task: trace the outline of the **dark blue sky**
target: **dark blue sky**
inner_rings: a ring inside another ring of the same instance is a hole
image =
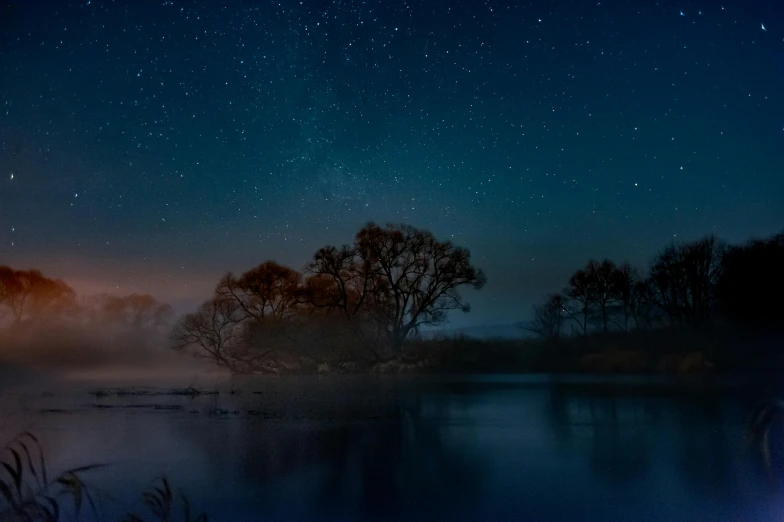
[[[181,305],[203,299],[224,270],[241,271],[269,258],[300,268],[320,245],[347,242],[366,221],[411,223],[469,248],[490,279],[482,293],[472,296],[473,313],[452,319],[455,325],[506,323],[519,319],[547,291],[560,289],[570,272],[594,256],[645,265],[664,244],[712,233],[731,242],[784,229],[784,7],[780,1],[729,0],[637,1],[260,1],[0,0],[0,264],[39,267],[84,291],[147,291]]]

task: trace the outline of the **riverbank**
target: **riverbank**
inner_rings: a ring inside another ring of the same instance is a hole
[[[404,354],[382,362],[355,361],[346,363],[322,363],[313,368],[290,368],[292,372],[341,373],[367,372],[385,374],[408,373],[473,373],[672,374],[754,372],[773,372],[784,368],[784,335],[780,332],[745,331],[736,329],[724,328],[706,331],[686,330],[662,330],[597,333],[589,336],[569,337],[546,341],[527,339],[475,339],[467,337],[455,337],[414,341]]]

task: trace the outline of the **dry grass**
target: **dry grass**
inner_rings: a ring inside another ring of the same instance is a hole
[[[169,482],[166,477],[162,477],[146,491],[142,495],[142,499],[144,506],[153,514],[153,519],[162,522],[168,522],[176,519],[185,522],[207,522],[207,517],[204,513],[193,517],[189,499],[183,494],[178,495],[174,493]],[[130,512],[122,522],[144,522],[149,519],[144,518]],[[181,505],[181,510],[177,510],[178,498]],[[177,513],[181,513],[179,517],[176,517]]]
[[[80,520],[89,506],[90,519],[104,520],[96,506],[93,488],[86,483],[82,476],[104,465],[96,464],[69,469],[52,476],[47,470],[46,461],[40,442],[32,433],[24,432],[7,444],[0,452],[0,522],[57,522],[63,520]],[[184,494],[175,494],[167,478],[163,477],[142,494],[140,505],[145,507],[150,515],[144,517],[130,512],[123,518],[123,522],[169,522],[175,520],[186,522],[208,522],[205,513],[193,517],[190,503]]]
[[[0,463],[0,521],[6,522],[37,521],[54,522],[60,520],[64,509],[71,509],[75,516],[79,516],[86,501],[96,514],[94,499],[82,478],[83,474],[101,465],[91,465],[70,469],[50,478],[46,467],[44,455],[38,440],[32,433],[24,432],[13,440],[4,448]]]

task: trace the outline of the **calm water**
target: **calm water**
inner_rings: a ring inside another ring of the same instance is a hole
[[[402,378],[291,377],[235,381],[239,394],[228,395],[228,383],[196,383],[221,387],[220,395],[196,397],[92,397],[86,392],[96,385],[74,382],[25,389],[13,386],[0,392],[3,441],[21,429],[30,429],[41,437],[54,469],[102,461],[110,465],[87,476],[93,485],[116,496],[113,506],[133,504],[134,495],[163,473],[214,521],[269,520],[670,520],[784,520],[784,498],[761,468],[759,458],[744,445],[743,432],[755,396],[719,388],[659,389],[642,393],[638,387],[625,387],[623,392],[605,384],[554,384],[550,377]]]

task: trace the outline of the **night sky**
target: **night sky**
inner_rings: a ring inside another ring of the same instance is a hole
[[[593,256],[644,265],[665,244],[713,233],[730,242],[784,230],[784,4],[779,0],[585,1],[304,1],[0,0],[0,264],[40,268],[86,293],[147,291],[184,309],[207,297],[223,271],[242,271],[269,258],[301,269],[317,247],[348,242],[366,221],[408,223],[468,247],[490,280],[480,294],[470,295],[472,314],[452,314],[454,326],[509,323],[522,318],[545,292],[562,288],[571,272]]]

